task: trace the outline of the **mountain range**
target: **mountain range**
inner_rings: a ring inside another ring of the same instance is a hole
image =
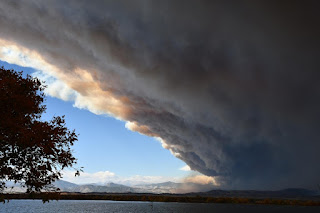
[[[144,184],[132,186],[128,186],[120,184],[113,183],[99,184],[87,184],[81,185],[61,180],[57,180],[53,185],[58,188],[59,188],[61,192],[95,193],[142,193],[165,194],[181,194],[193,196],[220,197],[240,197],[263,198],[306,198],[315,197],[320,198],[320,192],[315,190],[302,189],[298,188],[292,188],[274,191],[245,190],[220,190],[216,189],[212,190],[205,190],[207,186],[199,184],[191,183],[182,183],[166,182],[154,184]],[[10,193],[20,192],[26,191],[18,185],[8,182],[7,186],[12,187],[5,190]]]
[[[79,185],[71,183],[66,181],[58,180],[53,184],[57,187],[62,191],[69,192],[75,192],[88,193],[92,192],[107,193],[158,193],[156,194],[163,193],[177,193],[182,186],[183,184],[182,183],[166,182],[155,184],[144,184],[132,186],[128,186],[120,184],[112,183],[107,183],[102,185],[100,184],[89,184]],[[192,183],[190,183],[190,185],[195,185]]]

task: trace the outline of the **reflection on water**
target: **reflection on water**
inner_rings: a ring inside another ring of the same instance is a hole
[[[81,212],[96,213],[108,212],[131,213],[146,213],[150,212],[165,213],[186,213],[199,212],[203,213],[210,212],[218,213],[227,212],[268,212],[301,212],[305,213],[312,212],[320,212],[320,207],[287,206],[257,205],[223,204],[209,204],[187,203],[177,203],[145,202],[117,201],[106,201],[84,200],[69,200],[51,201],[48,203],[43,204],[41,200],[12,200],[8,203],[0,204],[0,212],[13,213],[19,212],[24,213],[32,213],[36,212],[43,213],[76,213]]]

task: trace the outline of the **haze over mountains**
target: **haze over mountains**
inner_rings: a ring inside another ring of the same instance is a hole
[[[103,184],[94,183],[88,184],[77,184],[61,180],[59,180],[54,183],[54,186],[58,188],[63,192],[70,192],[91,193],[95,192],[102,193],[155,193],[178,193],[201,192],[205,192],[214,189],[214,186],[206,184],[206,185],[188,182],[184,183],[167,182],[150,184],[142,184],[129,186],[121,184],[113,183],[111,182]],[[7,184],[9,188],[5,191],[14,193],[19,192],[25,192],[25,189],[20,186],[20,185],[12,183],[13,182],[8,182]]]
[[[320,199],[320,190],[311,190],[300,188],[290,188],[281,190],[273,191],[244,190],[227,190],[213,189],[208,187],[208,185],[204,185],[192,183],[183,183],[167,182],[151,184],[145,184],[130,186],[115,183],[97,184],[96,183],[80,185],[65,181],[59,180],[54,183],[54,186],[60,189],[61,192],[88,193],[140,193],[163,194],[183,194],[193,196],[200,195],[198,196],[213,197],[240,197],[263,198],[295,198]],[[12,183],[8,183],[8,186],[13,187],[6,190],[8,192],[14,193],[25,192],[25,189],[17,185]]]
[[[149,184],[142,184],[130,186],[119,184],[114,183],[98,184],[85,184],[81,185],[75,184],[65,181],[60,180],[53,184],[62,191],[71,192],[92,193],[90,192],[109,193],[126,193],[130,192],[135,193],[178,193],[199,192],[203,192],[211,190],[215,187],[213,186],[204,185],[193,183],[182,183],[168,182]]]

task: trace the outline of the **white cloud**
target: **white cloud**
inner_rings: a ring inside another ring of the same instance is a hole
[[[114,182],[122,184],[131,186],[132,185],[149,184],[166,182],[170,181],[175,182],[179,182],[181,181],[180,178],[176,177],[158,176],[151,176],[133,175],[135,176],[124,177],[120,177],[118,176],[114,181]]]
[[[179,170],[186,171],[191,171],[191,169],[188,165],[184,165],[186,166],[180,168]]]
[[[70,88],[67,84],[60,80],[52,76],[47,73],[41,71],[37,71],[33,73],[32,72],[32,76],[40,79],[46,83],[43,83],[47,86],[44,92],[48,95],[54,97],[67,101],[76,100],[79,95],[79,93]]]
[[[157,176],[151,176],[135,175],[124,177],[126,176],[119,176],[112,172],[108,171],[101,171],[93,173],[83,172],[81,172],[80,176],[75,176],[75,171],[69,170],[67,170],[62,172],[63,176],[62,180],[63,180],[78,184],[84,184],[93,183],[102,184],[110,182],[127,185],[130,186],[134,185],[145,184],[160,183],[169,181],[176,182],[182,182],[182,179],[177,177]]]
[[[63,180],[78,184],[97,183],[101,183],[108,182],[108,180],[112,179],[116,176],[115,175],[113,172],[105,171],[101,171],[93,173],[82,172],[80,176],[75,176],[75,171],[67,170],[62,172],[63,176]]]

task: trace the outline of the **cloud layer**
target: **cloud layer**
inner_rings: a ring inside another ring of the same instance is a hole
[[[28,58],[33,61],[30,65],[56,78],[66,90],[52,89],[51,93],[61,98],[75,101],[76,106],[88,109],[98,114],[105,113],[128,122],[127,128],[160,139],[164,147],[188,164],[191,169],[216,178],[226,188],[252,188],[256,189],[292,187],[313,187],[319,182],[320,174],[319,160],[320,93],[319,74],[320,36],[320,21],[317,1],[298,2],[242,1],[150,1],[146,0],[122,1],[46,1],[34,0],[17,2],[5,0],[0,2],[0,36],[2,49],[0,59],[15,61]],[[16,51],[16,56],[11,55]]]

